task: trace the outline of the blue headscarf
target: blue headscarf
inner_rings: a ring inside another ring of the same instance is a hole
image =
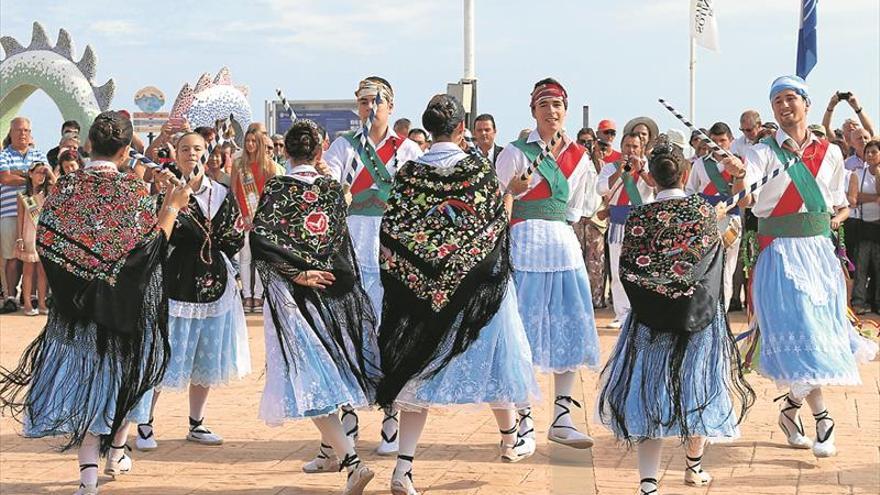
[[[772,82],[769,97],[771,102],[775,96],[782,91],[788,89],[792,90],[799,95],[803,97],[807,105],[811,104],[808,92],[808,87],[805,80],[798,76],[791,75],[793,76],[781,76]]]

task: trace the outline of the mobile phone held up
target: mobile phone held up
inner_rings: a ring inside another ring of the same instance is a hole
[[[842,101],[847,101],[851,98],[852,94],[851,92],[844,92],[838,91],[837,94],[839,100]]]

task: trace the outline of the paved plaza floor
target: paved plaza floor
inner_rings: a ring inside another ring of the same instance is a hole
[[[345,479],[342,473],[306,475],[300,469],[317,452],[318,432],[309,421],[296,421],[271,429],[258,419],[257,411],[263,385],[264,347],[261,315],[248,316],[254,373],[230,386],[211,391],[205,423],[226,439],[221,447],[206,447],[187,442],[187,398],[184,392],[164,392],[154,417],[159,448],[151,453],[134,452],[134,471],[114,482],[101,476],[100,494],[153,495],[216,494],[239,495],[314,495],[340,493]],[[592,422],[597,392],[597,374],[583,370],[575,396],[584,406],[576,420],[594,436],[597,444],[590,450],[578,451],[551,445],[545,439],[552,409],[551,380],[546,374],[540,377],[543,396],[535,411],[539,441],[537,455],[518,464],[499,462],[497,427],[488,408],[432,410],[416,457],[414,474],[417,488],[426,495],[635,494],[638,477],[634,453],[615,443],[608,431]],[[661,466],[661,490],[663,494],[819,495],[880,493],[880,361],[862,366],[862,386],[826,389],[826,401],[836,424],[839,457],[817,460],[809,450],[790,450],[776,425],[778,408],[771,400],[780,393],[771,382],[752,373],[748,376],[759,398],[742,427],[742,437],[733,443],[709,446],[703,465],[715,478],[710,487],[694,488],[683,485],[684,453],[672,440],[667,442]],[[52,449],[58,440],[21,438],[19,425],[8,417],[0,418],[0,494],[72,494],[79,479],[75,452],[60,454]],[[21,352],[42,327],[46,317],[26,317],[18,314],[0,316],[0,365],[13,367]],[[386,494],[394,459],[378,457],[373,452],[378,443],[382,414],[373,411],[361,413],[360,455],[378,474],[365,493]],[[604,359],[610,353],[618,331],[600,328]],[[732,314],[735,332],[744,328],[742,313]],[[808,413],[803,417],[809,433],[814,434],[814,424]],[[610,319],[610,311],[597,314],[600,327]]]

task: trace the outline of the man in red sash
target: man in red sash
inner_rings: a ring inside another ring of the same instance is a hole
[[[364,125],[357,131],[346,133],[335,140],[325,154],[324,158],[334,177],[351,190],[352,201],[349,207],[348,225],[361,275],[361,282],[370,299],[377,317],[381,317],[383,293],[380,279],[379,258],[379,232],[381,220],[394,177],[399,166],[420,156],[422,152],[418,145],[404,135],[398,135],[388,123],[394,108],[394,92],[389,82],[381,77],[371,76],[361,81],[356,92],[359,116]],[[391,455],[397,452],[397,412],[386,411],[386,416],[383,421],[382,436],[377,452],[381,455]],[[353,410],[343,408],[343,421],[350,436],[357,438],[357,417]],[[368,360],[378,365],[378,355],[374,338],[364,340]]]
[[[847,319],[847,303],[843,275],[831,238],[831,231],[837,228],[849,214],[845,195],[843,158],[839,149],[809,132],[806,117],[810,104],[806,82],[795,76],[783,76],[773,82],[770,92],[771,106],[780,128],[775,134],[765,138],[746,153],[745,169],[736,157],[723,159],[724,168],[732,170],[735,182],[754,183],[788,163],[793,163],[786,172],[771,180],[754,195],[753,213],[759,218],[758,232],[761,249],[753,274],[754,305],[759,326],[759,372],[788,388],[779,417],[779,425],[793,448],[811,448],[816,457],[829,457],[838,453],[834,444],[834,423],[825,407],[821,387],[825,385],[856,385],[860,383],[856,357],[872,358],[877,349],[857,334]],[[804,399],[810,404],[816,423],[816,441],[807,437],[798,413]]]
[[[554,419],[548,430],[548,440],[571,447],[582,449],[591,447],[594,440],[574,427],[570,410],[581,405],[571,397],[577,369],[585,366],[597,369],[599,365],[599,350],[589,281],[580,245],[570,225],[593,212],[588,211],[587,198],[595,193],[595,168],[586,150],[563,133],[568,104],[567,93],[561,84],[550,77],[537,82],[532,92],[530,106],[537,127],[526,136],[506,146],[496,160],[496,170],[507,200],[512,200],[511,239],[511,257],[520,312],[532,351],[532,362],[539,370],[554,373],[555,400]],[[535,433],[529,407],[520,410],[520,436],[534,441]]]
[[[730,171],[726,170],[720,162],[720,158],[712,155],[706,155],[695,160],[685,186],[685,194],[698,194],[713,205],[729,199],[733,193],[733,177]],[[737,263],[741,238],[742,223],[739,208],[734,208],[728,211],[726,218],[719,222],[725,249],[724,274],[723,272],[724,309],[728,310],[733,292],[733,278]],[[733,136],[730,127],[723,122],[717,122],[708,130],[709,137],[721,148],[728,151],[732,149]]]
[[[625,222],[631,207],[653,202],[654,196],[654,182],[647,169],[646,162],[641,158],[645,144],[637,133],[632,132],[623,136],[621,142],[622,155],[617,162],[605,164],[599,173],[596,191],[606,199],[610,213],[610,224],[608,232],[608,251],[611,275],[611,291],[615,318],[608,325],[613,328],[620,328],[630,310],[630,305],[619,276],[619,262]]]

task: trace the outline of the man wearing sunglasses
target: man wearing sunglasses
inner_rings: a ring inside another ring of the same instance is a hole
[[[731,152],[737,156],[745,156],[748,150],[761,139],[763,130],[761,118],[758,112],[754,110],[746,110],[741,115],[739,128],[742,133],[742,135],[734,140],[731,144]]]

